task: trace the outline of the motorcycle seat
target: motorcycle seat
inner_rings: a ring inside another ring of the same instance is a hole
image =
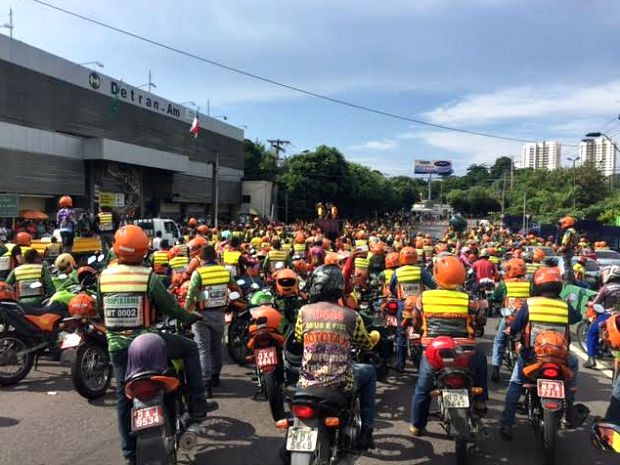
[[[37,305],[20,303],[20,306],[26,315],[37,316],[41,316],[47,314],[54,314],[59,315],[65,317],[67,312],[66,308],[62,305],[57,304],[52,302],[48,304],[42,305]]]
[[[297,401],[301,401],[305,399],[311,399],[316,401],[320,404],[326,406],[338,408],[345,408],[347,407],[354,392],[347,393],[337,389],[317,387],[310,387],[306,388],[302,387],[298,387],[295,394],[294,403]]]

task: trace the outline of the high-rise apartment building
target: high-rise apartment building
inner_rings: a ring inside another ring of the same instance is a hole
[[[579,148],[579,155],[582,163],[593,163],[600,170],[603,175],[608,176],[612,175],[615,171],[616,161],[616,153],[614,145],[611,141],[604,137],[600,137],[595,139],[588,139],[581,142]]]
[[[554,170],[560,168],[561,154],[561,144],[556,141],[541,141],[543,142],[527,143],[523,146],[521,168],[529,168]]]

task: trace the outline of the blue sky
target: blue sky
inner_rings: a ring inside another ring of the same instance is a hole
[[[564,143],[563,158],[576,154],[576,145],[586,132],[604,130],[620,139],[620,121],[612,121],[620,112],[620,1],[611,0],[295,0],[230,0],[188,1],[108,0],[100,2],[77,0],[46,0],[51,3],[232,66],[336,98],[442,124],[532,140],[559,140]],[[291,140],[290,154],[324,144],[338,147],[348,158],[389,174],[412,174],[413,159],[452,158],[459,173],[472,162],[491,162],[499,155],[514,155],[519,161],[522,144],[443,131],[387,118],[320,101],[209,66],[58,13],[28,0],[0,0],[1,24],[12,5],[15,15],[15,38],[77,62],[98,60],[105,64],[104,73],[137,86],[146,82],[149,67],[159,94],[174,101],[196,101],[204,110],[209,99],[212,115],[227,115],[231,124],[247,126],[246,137],[261,140],[278,138]]]

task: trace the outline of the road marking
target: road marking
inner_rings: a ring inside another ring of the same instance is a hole
[[[596,368],[596,370],[602,373],[608,377],[608,378],[613,379],[613,371],[609,363],[603,361],[597,360],[597,365],[603,367],[603,369]],[[577,344],[573,344],[570,349],[572,351],[580,358],[584,361],[588,361],[588,355],[580,349]]]

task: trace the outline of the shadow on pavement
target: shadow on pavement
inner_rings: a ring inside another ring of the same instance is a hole
[[[14,426],[20,423],[20,421],[14,418],[4,417],[0,417],[0,428],[5,427],[9,427]]]

